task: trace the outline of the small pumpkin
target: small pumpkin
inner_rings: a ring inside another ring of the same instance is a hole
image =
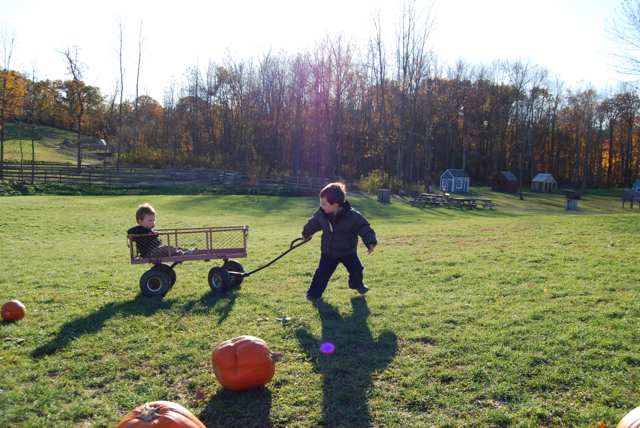
[[[262,386],[271,381],[275,373],[275,362],[284,356],[280,353],[272,353],[264,340],[251,336],[241,336],[220,343],[214,350],[212,356],[212,367],[217,380],[226,388],[237,391],[250,389]]]
[[[10,300],[3,304],[0,310],[1,312],[2,319],[8,322],[13,322],[13,321],[22,319],[26,314],[26,309],[24,305],[20,301],[16,300]]]
[[[188,410],[182,406],[176,403],[165,401],[155,401],[140,406],[126,414],[116,427],[119,428],[206,428],[204,424],[199,420]]]

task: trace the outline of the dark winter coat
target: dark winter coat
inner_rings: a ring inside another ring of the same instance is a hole
[[[306,238],[310,237],[315,233],[322,230],[321,245],[321,250],[322,254],[334,258],[340,258],[356,253],[359,235],[367,248],[371,245],[377,245],[375,233],[366,219],[363,215],[351,207],[350,202],[346,201],[336,215],[326,213],[320,208],[315,212],[304,227],[301,235]]]
[[[148,236],[137,236],[132,238],[132,241],[136,243],[137,252],[144,258],[151,250],[160,246],[161,242],[158,236],[151,234],[155,233],[152,230],[139,225],[128,230],[128,235],[150,235]]]

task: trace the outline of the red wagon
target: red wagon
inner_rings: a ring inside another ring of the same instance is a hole
[[[140,281],[140,287],[142,294],[149,297],[165,295],[176,282],[175,265],[188,261],[222,259],[224,263],[209,270],[208,283],[212,290],[218,292],[225,292],[240,284],[245,276],[243,266],[234,258],[243,258],[247,256],[248,226],[230,226],[224,227],[183,228],[173,229],[157,229],[155,235],[128,235],[131,264],[153,264],[154,266],[142,275]],[[153,241],[153,245],[148,244]]]

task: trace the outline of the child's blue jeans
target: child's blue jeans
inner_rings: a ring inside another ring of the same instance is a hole
[[[321,254],[319,265],[314,274],[309,288],[306,295],[315,298],[320,298],[325,290],[332,275],[339,264],[343,263],[349,274],[348,284],[350,289],[359,289],[363,287],[363,272],[364,268],[357,254],[358,253],[339,258],[334,258]]]

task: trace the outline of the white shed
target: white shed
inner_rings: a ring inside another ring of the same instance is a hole
[[[533,192],[548,193],[557,193],[557,183],[551,174],[544,174],[540,173],[533,179],[531,185],[531,189]]]

